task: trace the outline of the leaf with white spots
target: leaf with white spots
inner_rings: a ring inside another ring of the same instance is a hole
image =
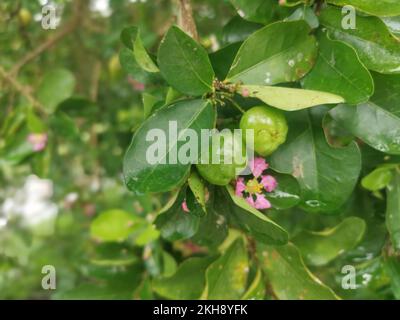
[[[227,77],[227,81],[236,83],[240,82],[247,85],[272,85],[285,82],[290,82],[298,80],[310,71],[314,64],[317,54],[317,44],[314,36],[309,34],[311,30],[305,21],[287,21],[273,23],[257,31],[248,38],[242,45],[232,65]]]

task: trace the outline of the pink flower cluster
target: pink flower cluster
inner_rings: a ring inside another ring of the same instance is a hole
[[[48,137],[46,133],[30,133],[27,138],[28,142],[32,145],[33,151],[38,152],[44,150],[47,144]]]
[[[264,174],[265,171],[269,168],[269,164],[262,157],[257,157],[250,162],[250,168],[253,174],[253,178],[246,181],[243,177],[238,177],[236,181],[236,188],[235,192],[236,196],[245,198],[248,203],[255,208],[260,210],[265,209],[271,208],[271,204],[268,200],[265,195],[266,192],[271,192],[275,190],[277,186],[277,181],[273,176]]]

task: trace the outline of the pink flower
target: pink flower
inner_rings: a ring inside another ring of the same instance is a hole
[[[246,188],[246,186],[244,182],[244,178],[238,178],[236,182],[236,188],[235,192],[236,196],[237,196],[241,197],[243,193],[243,192]]]
[[[254,206],[256,209],[260,209],[260,210],[264,209],[268,209],[271,208],[271,203],[267,200],[263,194],[257,194],[256,199]]]
[[[32,144],[33,150],[33,151],[37,152],[41,151],[46,148],[48,137],[46,133],[30,133],[27,138],[28,142]]]
[[[246,199],[247,202],[254,208],[259,210],[268,209],[272,207],[270,202],[267,200],[263,194],[257,194],[256,196],[256,200],[255,202],[252,195],[249,195]]]
[[[242,92],[242,96],[245,97],[249,97],[250,95],[250,93],[248,89],[243,89]]]
[[[250,163],[250,168],[254,176],[254,177],[258,178],[263,172],[264,171],[269,167],[268,163],[266,163],[265,159],[260,157],[258,157],[256,158],[251,160]]]
[[[184,201],[183,201],[181,206],[183,211],[187,213],[191,212],[190,211],[187,205],[187,203],[185,199]]]
[[[269,175],[264,175],[263,177],[262,175],[261,183],[264,187],[267,192],[271,192],[276,189],[277,185],[277,181],[276,180],[273,176]]]

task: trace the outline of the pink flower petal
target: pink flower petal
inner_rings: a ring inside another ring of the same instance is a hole
[[[238,178],[236,182],[236,188],[235,192],[236,196],[242,197],[243,195],[244,190],[246,189],[246,184],[245,186],[244,179],[242,178]]]
[[[250,161],[250,168],[253,174],[253,176],[257,178],[258,177],[269,167],[268,163],[266,163],[265,159],[260,157],[258,157]]]
[[[255,203],[253,198],[251,194],[250,196],[247,197],[246,200],[252,207],[255,207]]]
[[[254,207],[261,210],[263,209],[267,209],[271,208],[271,203],[266,199],[264,195],[260,194],[257,194],[257,196]]]
[[[266,176],[262,176],[261,184],[262,184],[267,192],[271,192],[276,189],[277,185],[277,181],[276,180],[273,176],[269,175],[264,175]]]
[[[187,205],[187,203],[185,199],[184,201],[183,201],[181,206],[183,211],[187,213],[191,212],[190,211]]]

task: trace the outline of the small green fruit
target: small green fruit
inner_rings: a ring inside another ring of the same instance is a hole
[[[18,18],[20,22],[20,24],[24,27],[29,25],[32,19],[32,15],[29,10],[28,10],[25,8],[21,8],[18,13]]]
[[[208,154],[208,163],[197,164],[196,166],[200,175],[206,180],[212,184],[222,186],[227,185],[247,166],[246,150],[240,138],[236,136],[229,130],[225,129],[219,133],[215,134],[211,137],[210,148]],[[213,160],[213,154],[214,156],[214,160],[219,159],[220,164],[216,164]]]
[[[260,156],[267,156],[274,152],[278,147],[286,141],[288,129],[287,123],[285,117],[282,112],[273,108],[265,106],[256,106],[247,111],[242,117],[240,124],[240,128],[244,131],[243,135],[245,138],[247,129],[254,129],[254,149]]]

